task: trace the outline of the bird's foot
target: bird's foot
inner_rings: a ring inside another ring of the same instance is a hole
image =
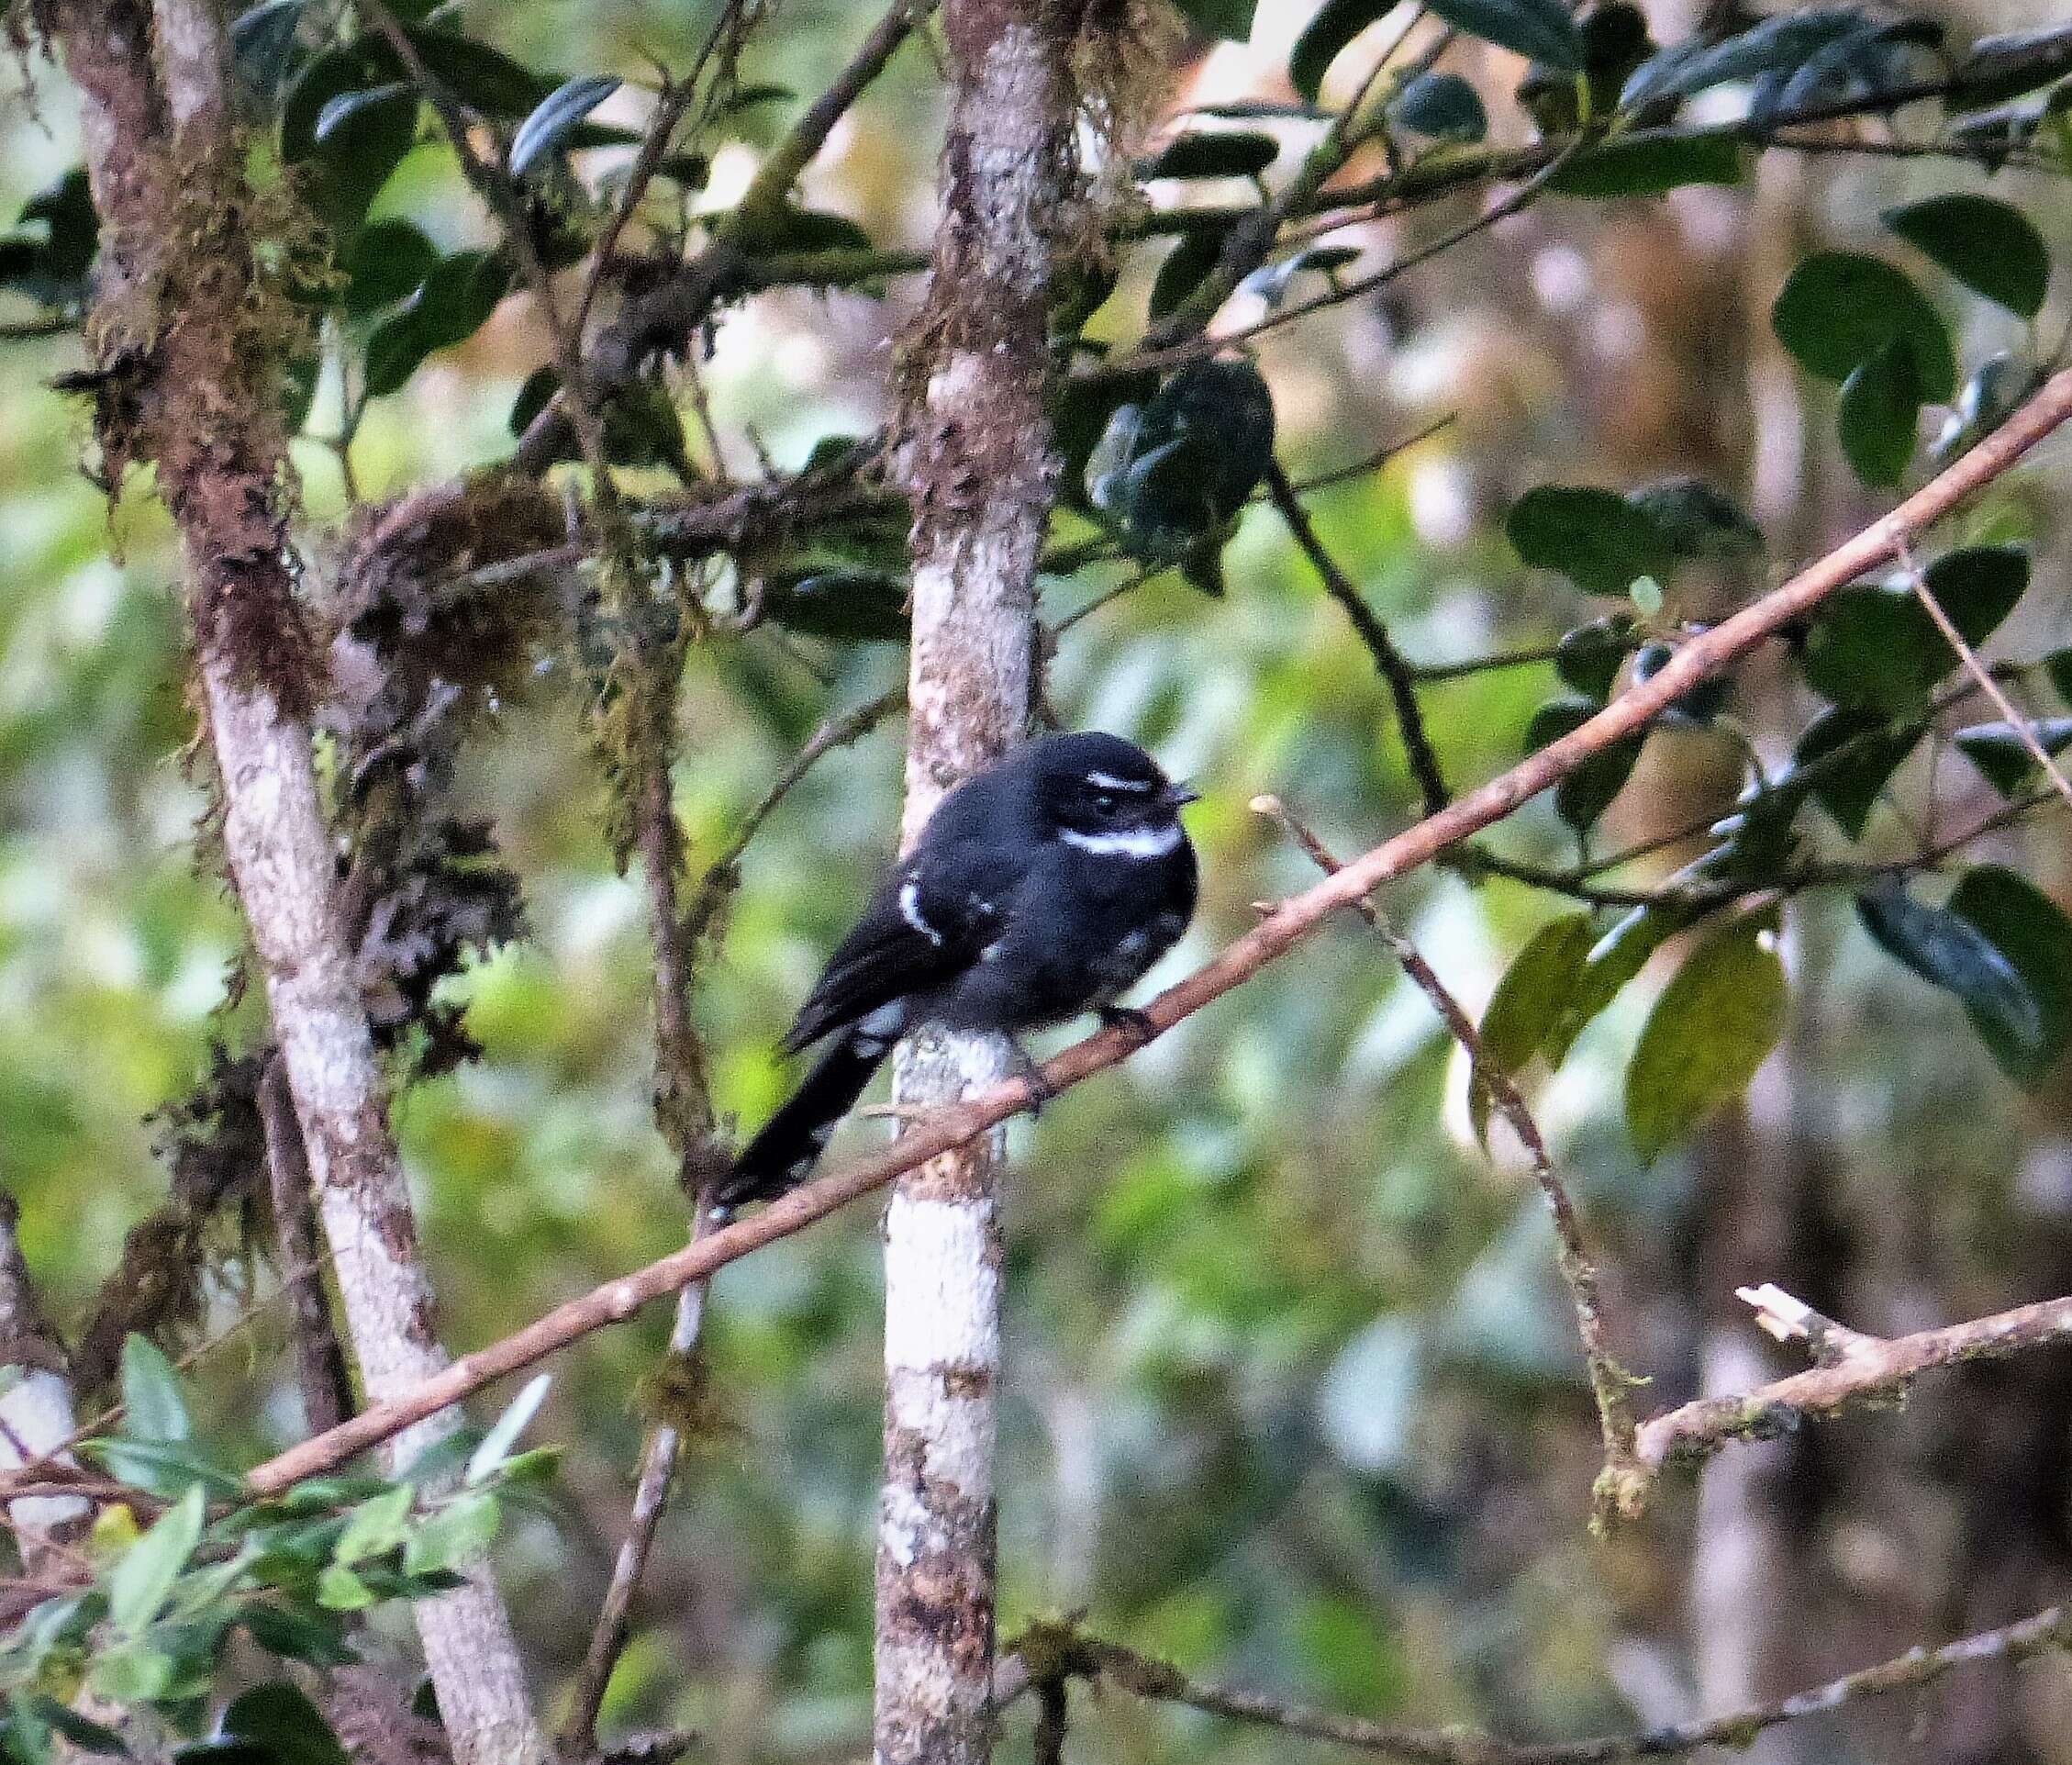
[[[1009,1051],[1009,1075],[1021,1079],[1029,1089],[1028,1112],[1032,1121],[1040,1119],[1042,1110],[1057,1094],[1057,1089],[1046,1078],[1041,1065],[1017,1037],[1006,1037]]]
[[[1104,1028],[1120,1029],[1126,1032],[1139,1047],[1154,1039],[1157,1033],[1157,1026],[1147,1012],[1137,1008],[1119,1005],[1108,1005],[1098,1008],[1097,1014]]]

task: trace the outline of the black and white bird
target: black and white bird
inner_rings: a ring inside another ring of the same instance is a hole
[[[1189,923],[1197,899],[1197,860],[1178,814],[1196,794],[1171,781],[1143,750],[1112,734],[1057,733],[1031,743],[949,793],[831,958],[781,1045],[787,1054],[832,1037],[819,1062],[742,1153],[712,1197],[715,1213],[778,1196],[802,1180],[898,1037],[922,1024],[1008,1035],[1092,1011],[1127,1021],[1115,1001],[1170,948]]]

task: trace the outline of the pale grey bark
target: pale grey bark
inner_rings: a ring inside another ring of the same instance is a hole
[[[16,1380],[0,1397],[0,1469],[15,1470],[64,1445],[76,1432],[75,1408],[64,1348],[47,1323],[20,1248],[17,1232],[18,1210],[13,1197],[0,1191],[0,1367],[16,1371]],[[74,1495],[17,1497],[7,1505],[26,1575],[36,1576],[49,1558],[51,1535],[84,1515],[86,1502]],[[60,1462],[76,1463],[67,1453]]]

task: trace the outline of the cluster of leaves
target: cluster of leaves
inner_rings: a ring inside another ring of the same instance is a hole
[[[177,1376],[160,1350],[133,1335],[122,1352],[122,1431],[82,1442],[80,1453],[135,1491],[130,1500],[101,1500],[81,1558],[88,1574],[35,1605],[0,1644],[0,1757],[28,1765],[57,1758],[59,1741],[100,1756],[128,1758],[136,1740],[72,1708],[81,1696],[151,1716],[166,1745],[142,1755],[232,1765],[341,1765],[347,1755],[311,1700],[287,1677],[266,1681],[214,1710],[214,1692],[227,1638],[235,1629],[268,1659],[324,1671],[358,1660],[352,1632],[368,1608],[386,1600],[422,1598],[460,1585],[460,1570],[492,1543],[508,1504],[538,1500],[555,1461],[555,1449],[513,1450],[545,1393],[545,1378],[533,1380],[485,1435],[462,1430],[436,1443],[394,1478],[342,1476],[314,1480],[260,1501],[202,1443]]]

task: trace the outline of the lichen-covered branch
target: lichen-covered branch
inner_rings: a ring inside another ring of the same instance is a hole
[[[251,250],[253,205],[230,91],[228,41],[220,9],[201,0],[45,0],[38,14],[82,92],[91,183],[106,240],[96,287],[100,441],[113,478],[129,459],[150,460],[184,542],[197,663],[224,805],[224,839],[233,880],[252,935],[363,1379],[377,1402],[421,1383],[445,1368],[363,1002],[333,897],[333,862],[306,720],[317,670],[295,591],[284,501],[284,441],[278,415],[284,296],[267,285]],[[483,1570],[464,1587],[418,1607],[418,1625],[451,1739],[461,1765],[519,1765],[542,1756],[507,1615]],[[419,1444],[453,1424],[427,1414],[417,1423]]]
[[[1810,1369],[1773,1381],[1746,1393],[1699,1400],[1643,1422],[1634,1441],[1637,1462],[1651,1473],[1668,1464],[1699,1464],[1735,1440],[1770,1437],[1809,1420],[1901,1395],[1922,1374],[1966,1362],[1996,1359],[2072,1341],[2072,1297],[2043,1301],[1982,1318],[1888,1339],[1845,1329],[1772,1286],[1743,1290],[1742,1297],[1756,1308],[1758,1324],[1781,1340],[1803,1339],[1817,1364]]]

